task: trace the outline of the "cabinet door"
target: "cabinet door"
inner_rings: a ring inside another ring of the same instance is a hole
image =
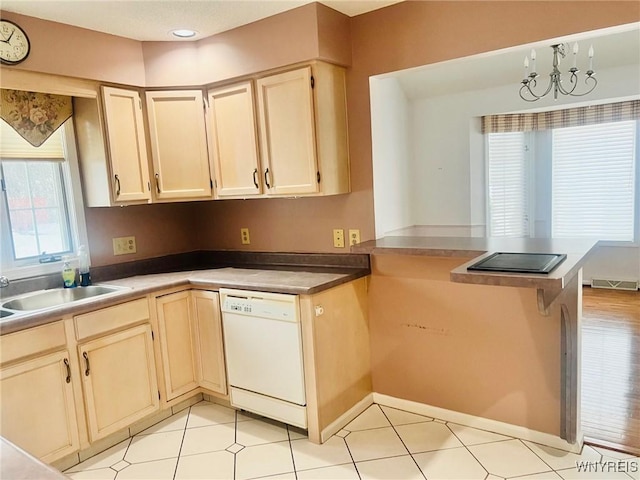
[[[203,291],[192,291],[193,307],[193,315],[197,330],[198,348],[200,356],[200,385],[209,390],[223,394],[227,394],[225,361],[222,334],[222,326],[219,303],[217,292]]]
[[[167,401],[198,387],[198,378],[196,333],[193,326],[191,308],[190,291],[183,291],[156,298],[158,320],[159,338],[162,353]]]
[[[159,402],[150,325],[145,324],[87,342],[78,346],[90,439],[92,441],[102,438],[158,410]]]
[[[264,167],[263,176],[269,194],[291,194],[314,193],[318,191],[318,187],[313,98],[311,83],[311,66],[296,70],[262,78],[257,81],[258,95],[258,114],[260,130],[260,145]]]
[[[208,126],[209,137],[217,187],[216,192],[218,197],[255,195],[260,193],[261,179],[262,175],[259,168],[257,145],[257,134],[254,109],[254,96],[251,82],[244,82],[240,84],[220,88],[209,91],[208,96],[209,103]]]
[[[124,202],[144,200],[151,201],[147,150],[144,129],[141,99],[137,91],[108,87],[102,87],[102,95],[104,111],[106,136],[112,175],[113,197],[116,202]]]
[[[202,90],[193,91],[170,91],[146,92],[147,108],[150,138],[153,159],[156,195],[158,199],[212,198],[211,176],[207,149],[204,107]]]
[[[45,462],[50,462],[72,453],[79,449],[79,435],[70,374],[68,353],[64,351],[40,357],[0,370],[1,427],[0,431],[1,435],[33,455]]]

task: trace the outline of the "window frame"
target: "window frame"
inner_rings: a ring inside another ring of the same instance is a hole
[[[75,131],[72,117],[60,127],[63,131],[63,140],[65,155],[65,161],[61,162],[62,190],[67,202],[69,228],[72,246],[69,255],[73,265],[79,245],[85,245],[88,251],[89,246],[84,209],[83,194],[80,179],[79,163],[75,140]],[[63,264],[62,260],[49,263],[39,263],[39,257],[30,257],[26,259],[15,260],[7,206],[5,197],[0,203],[0,241],[9,247],[0,250],[0,263],[2,274],[11,280],[15,280],[60,272]]]

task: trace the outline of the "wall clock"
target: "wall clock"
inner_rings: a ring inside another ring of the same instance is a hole
[[[24,30],[16,24],[8,20],[0,19],[0,63],[4,64],[15,65],[25,60],[29,54],[30,50],[30,42]]]

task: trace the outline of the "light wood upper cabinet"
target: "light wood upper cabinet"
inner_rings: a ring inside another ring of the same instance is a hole
[[[149,171],[149,160],[147,150],[141,99],[138,90],[105,87],[101,87],[102,102],[95,98],[74,98],[74,119],[86,206],[97,207],[138,203],[149,203],[151,199]]]
[[[102,87],[102,97],[104,109],[107,143],[114,183],[115,202],[125,202],[141,200],[151,201],[148,159],[145,137],[142,104],[139,93],[135,91],[109,87]]]
[[[159,200],[198,199],[212,199],[212,180],[208,156],[203,97],[202,90],[186,90],[184,91],[146,91],[146,101],[150,140],[154,169],[155,197]]]
[[[89,437],[92,442],[128,426],[132,423],[158,410],[159,402],[150,324],[144,324],[79,344],[78,348],[89,432]]]
[[[267,194],[280,196],[301,195],[328,195],[346,193],[350,191],[347,125],[345,72],[343,68],[322,62],[316,62],[309,66],[260,78],[256,81],[260,148],[264,180]]]
[[[247,81],[236,85],[213,89],[208,92],[208,128],[210,144],[216,182],[216,192],[218,197],[256,195],[261,193],[262,176],[259,163],[252,82]]]
[[[199,376],[200,385],[208,390],[226,395],[227,391],[221,317],[219,303],[219,296],[218,292],[194,290],[191,292],[193,305],[192,313],[196,331],[197,345],[200,359]]]
[[[198,366],[197,335],[192,317],[191,306],[191,297],[189,291],[184,291],[157,297],[156,301],[160,344],[162,352],[165,385],[167,401],[198,387]]]
[[[311,67],[305,68],[269,76],[257,80],[260,144],[262,155],[264,179],[268,193],[285,195],[318,192],[319,186],[315,139],[315,130]]]
[[[36,457],[45,462],[50,462],[72,453],[80,448],[77,420],[68,353],[66,350],[37,357],[0,370],[1,427],[0,431],[3,436]]]

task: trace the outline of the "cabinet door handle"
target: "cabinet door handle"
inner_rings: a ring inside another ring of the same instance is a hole
[[[157,172],[155,175],[156,185],[157,193],[160,194],[161,192],[160,186],[159,175]]]
[[[256,188],[258,189],[259,187],[257,178],[258,174],[258,170],[256,167],[253,172],[253,182]]]
[[[119,176],[116,174],[114,175],[116,187],[116,196],[119,196],[121,191],[121,188]]]
[[[268,189],[272,188],[269,182],[268,176],[269,172],[269,168],[267,168],[264,173],[265,183]]]
[[[63,361],[66,368],[67,374],[66,379],[66,383],[70,383],[71,381],[71,373],[70,366],[69,362],[67,358],[65,358],[64,361]]]
[[[85,376],[89,376],[90,372],[90,365],[88,356],[87,352],[83,352],[83,358],[84,358],[86,363]]]

